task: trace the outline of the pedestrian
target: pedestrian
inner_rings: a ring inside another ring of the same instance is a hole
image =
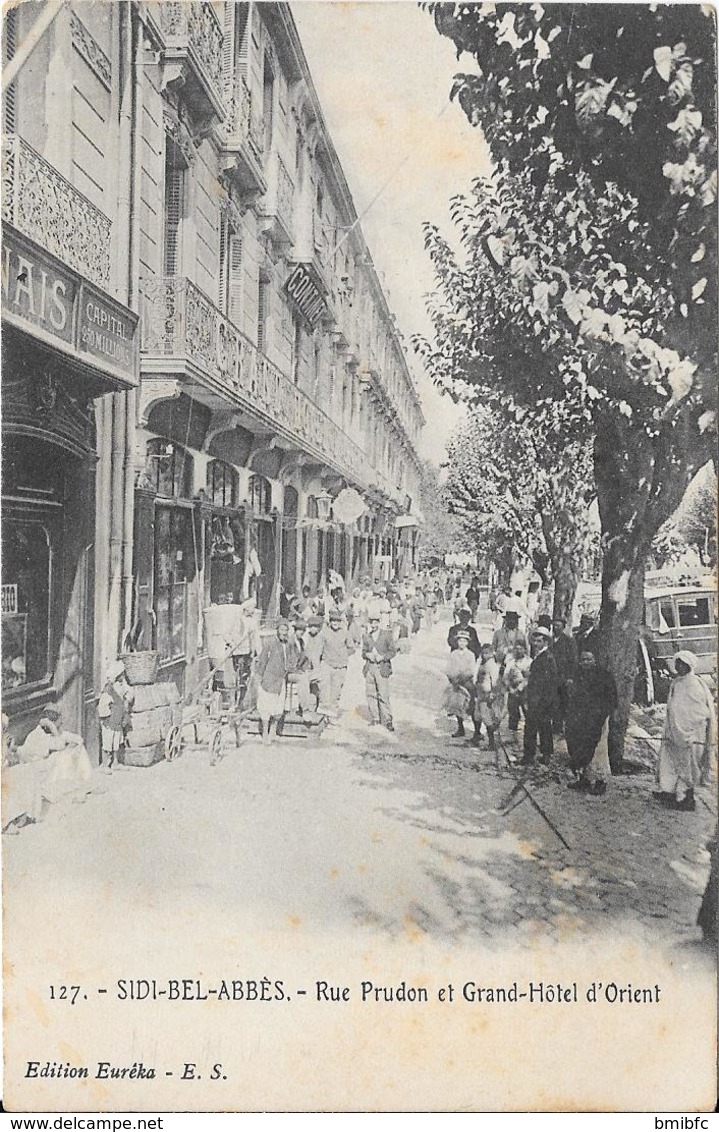
[[[705,888],[697,918],[697,922],[702,932],[703,939],[716,948],[717,936],[717,903],[719,884],[719,864],[717,848],[718,836],[717,831],[706,846],[710,854],[710,874]]]
[[[470,624],[471,611],[466,606],[458,611],[458,623],[451,626],[448,632],[447,642],[451,651],[457,649],[457,637],[459,632],[467,632],[469,640],[468,646],[475,659],[475,661],[479,659],[481,648],[476,628]]]
[[[2,809],[3,831],[14,831],[39,821],[44,817],[47,806],[67,797],[82,803],[89,792],[92,775],[92,765],[82,737],[65,730],[60,711],[47,707],[37,723],[14,752],[14,765],[3,768],[3,805]]]
[[[228,606],[228,619],[225,628],[232,650],[231,654],[235,677],[236,701],[241,707],[249,683],[252,663],[261,650],[262,644],[256,617],[257,603],[255,598],[251,597],[238,606]]]
[[[714,705],[710,690],[696,672],[698,659],[690,650],[680,650],[673,658],[675,675],[670,686],[663,734],[658,758],[656,779],[657,787],[654,797],[669,809],[691,811],[696,809],[694,790],[707,775],[713,742]]]
[[[475,623],[480,600],[480,586],[478,577],[476,575],[472,576],[470,585],[465,594],[465,600],[471,612],[471,621]]]
[[[557,674],[556,665],[550,648],[551,631],[543,626],[537,626],[532,633],[532,648],[533,656],[528,676],[526,694],[526,711],[523,744],[523,765],[530,765],[535,761],[537,738],[539,736],[540,754],[540,762],[548,763],[553,753],[552,717],[555,711],[557,692]]]
[[[451,738],[461,738],[465,737],[464,719],[471,716],[473,707],[475,674],[477,665],[475,657],[469,648],[469,631],[459,629],[456,634],[456,645],[450,655],[446,671],[449,685],[444,694],[443,706],[448,715],[456,717],[458,727]]]
[[[592,795],[606,794],[607,784],[603,776],[591,776],[590,769],[607,720],[617,706],[617,693],[614,679],[610,672],[598,666],[594,652],[587,649],[580,654],[577,668],[567,683],[566,717],[564,727],[569,758],[569,767],[573,777],[568,784],[569,788],[583,791]]]
[[[431,583],[427,588],[425,599],[425,620],[426,628],[431,629],[437,621],[437,604],[436,591]]]
[[[391,661],[398,650],[391,632],[380,627],[380,614],[376,611],[372,611],[369,616],[368,630],[364,635],[362,645],[362,655],[365,662],[363,670],[368,705],[372,724],[383,724],[389,732],[394,730],[390,698],[390,680],[392,672]]]
[[[507,701],[509,731],[514,734],[518,731],[520,716],[526,718],[526,691],[531,660],[525,640],[518,640],[515,644],[511,654],[506,657],[503,679],[508,692]]]
[[[554,734],[560,737],[563,733],[568,706],[569,682],[574,678],[577,668],[578,660],[577,645],[574,639],[565,632],[565,621],[560,617],[555,617],[552,623],[553,638],[551,647],[557,669],[558,688],[555,714],[553,720]]]
[[[588,649],[598,656],[599,646],[599,639],[594,617],[584,612],[580,617],[579,625],[575,631],[574,636],[577,651],[577,655]]]
[[[285,620],[280,620],[277,626],[275,637],[267,641],[256,662],[257,692],[257,710],[260,717],[261,735],[263,742],[268,743],[272,734],[277,734],[277,725],[284,713],[287,678],[289,674],[298,671],[301,659],[300,650],[296,642],[289,640],[289,623]]]
[[[322,668],[322,654],[324,642],[323,623],[319,617],[312,615],[307,622],[307,633],[304,639],[304,650],[312,666],[308,676],[309,692],[312,699],[312,706],[316,712],[319,708],[322,698],[323,675]]]
[[[126,743],[126,733],[130,720],[130,712],[133,696],[127,681],[126,671],[123,663],[117,659],[108,667],[107,680],[99,697],[97,711],[100,722],[101,740],[101,762],[104,769],[110,773]]]
[[[450,575],[448,576],[445,584],[444,595],[445,604],[450,605],[452,601],[454,593],[454,583]]]
[[[356,641],[351,631],[345,624],[342,614],[339,609],[331,609],[329,613],[329,625],[322,631],[323,640],[321,659],[326,678],[323,700],[323,708],[333,715],[337,714],[338,708],[346,677],[349,660],[356,650]]]
[[[424,603],[423,594],[421,588],[417,587],[410,604],[410,611],[412,627],[412,634],[415,635],[420,631],[424,609]]]
[[[327,613],[328,622],[333,613],[339,613],[341,620],[346,623],[347,619],[348,604],[346,599],[344,589],[341,587],[337,586],[331,590],[330,595],[331,599]]]
[[[506,691],[498,664],[491,644],[483,644],[476,672],[473,713],[475,724],[475,734],[471,742],[475,747],[480,745],[482,724],[486,727],[488,738],[488,750],[496,750],[495,736],[498,731],[506,709]]]
[[[527,645],[526,636],[520,628],[518,614],[512,610],[507,610],[504,615],[503,622],[499,629],[495,630],[492,638],[492,642],[495,658],[500,667],[504,666],[506,656],[511,655],[516,644],[520,641]]]
[[[313,602],[311,596],[311,589],[309,585],[305,584],[302,588],[301,596],[293,597],[290,603],[289,609],[288,618],[293,620],[299,618],[306,620],[313,614],[314,610]],[[281,610],[281,617],[283,615]]]

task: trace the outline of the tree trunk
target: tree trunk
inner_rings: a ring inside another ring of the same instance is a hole
[[[706,458],[700,438],[691,426],[688,416],[665,422],[657,434],[651,437],[643,426],[634,427],[632,422],[609,417],[598,427],[594,447],[595,476],[602,532],[603,567],[602,576],[602,600],[599,625],[600,659],[614,675],[619,705],[610,722],[609,741],[610,766],[614,775],[622,772],[625,736],[633,694],[639,632],[643,617],[645,564],[657,531],[676,510],[691,479]]]
[[[561,619],[567,626],[571,626],[572,611],[580,578],[577,554],[564,554],[556,553],[552,558],[552,570],[554,582],[554,591],[552,615],[554,620]]]

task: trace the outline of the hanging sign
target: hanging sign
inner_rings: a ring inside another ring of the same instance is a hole
[[[307,267],[302,264],[297,264],[285,284],[285,291],[292,300],[302,315],[310,325],[314,329],[327,310],[327,305],[321,290],[313,279]]]

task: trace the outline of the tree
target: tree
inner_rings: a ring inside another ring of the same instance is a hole
[[[465,529],[486,556],[496,563],[504,582],[508,583],[518,557],[530,560],[545,584],[554,581],[554,616],[569,620],[590,539],[588,509],[593,493],[591,478],[591,452],[582,440],[563,443],[559,451],[544,436],[537,436],[524,424],[513,422],[487,410],[479,409],[449,443],[447,488],[452,511],[461,518]]]
[[[426,459],[423,464],[420,492],[420,503],[423,519],[422,538],[420,544],[420,560],[424,564],[443,559],[445,554],[465,549],[458,522],[449,512],[446,488],[442,485],[438,468]]]
[[[595,476],[602,529],[603,571],[600,632],[604,654],[617,680],[621,704],[611,723],[610,752],[613,769],[619,770],[633,682],[646,559],[656,532],[676,509],[690,480],[711,455],[715,440],[716,257],[713,21],[708,8],[658,5],[431,5],[438,29],[476,59],[480,73],[457,76],[454,91],[471,122],[482,127],[496,165],[494,176],[456,206],[464,263],[434,229],[426,237],[442,291],[433,308],[436,341],[424,354],[437,381],[498,404],[505,413],[523,414],[536,428],[549,416],[558,434],[579,425],[593,442]]]

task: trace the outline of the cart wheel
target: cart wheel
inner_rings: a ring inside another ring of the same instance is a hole
[[[222,728],[218,727],[212,734],[209,742],[210,760],[210,767],[215,765],[222,759]]]
[[[181,727],[175,726],[170,729],[166,736],[164,748],[164,753],[166,761],[173,761],[181,755],[182,744]]]

